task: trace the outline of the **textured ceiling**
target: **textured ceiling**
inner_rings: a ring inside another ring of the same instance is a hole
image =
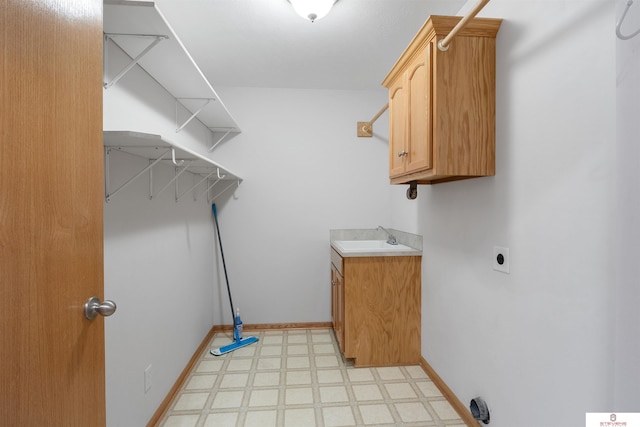
[[[429,15],[455,15],[467,0],[339,0],[327,17],[312,23],[296,15],[287,0],[155,0],[156,4],[192,56],[214,87],[226,86],[323,89],[378,89],[382,80]]]

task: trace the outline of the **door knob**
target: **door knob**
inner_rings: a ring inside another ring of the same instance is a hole
[[[404,150],[403,150],[399,152],[398,153],[398,157],[402,157],[408,155],[408,152]]]
[[[84,308],[84,312],[87,319],[92,320],[99,314],[106,317],[112,315],[116,310],[116,305],[113,301],[107,300],[101,302],[99,297],[95,296],[90,298],[85,304]]]

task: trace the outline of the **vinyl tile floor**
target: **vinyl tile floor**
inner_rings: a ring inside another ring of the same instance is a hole
[[[209,350],[231,343],[231,333],[217,333],[190,373],[184,386],[171,404],[170,409],[159,425],[166,427],[271,427],[306,427],[369,426],[413,426],[466,427],[463,421],[420,366],[407,366],[372,368],[355,368],[352,361],[343,358],[332,330],[328,329],[292,330],[255,332],[245,331],[245,336],[257,336],[258,342],[222,356],[212,356]]]

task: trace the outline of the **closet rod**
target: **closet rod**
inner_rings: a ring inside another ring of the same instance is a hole
[[[445,38],[439,41],[437,45],[440,50],[444,51],[448,50],[451,40],[455,37],[457,33],[465,27],[469,21],[475,17],[479,11],[491,0],[480,0],[471,10],[468,14],[464,16]]]
[[[382,108],[369,122],[357,122],[357,137],[372,137],[372,131],[373,123],[389,108],[389,104],[387,103]]]

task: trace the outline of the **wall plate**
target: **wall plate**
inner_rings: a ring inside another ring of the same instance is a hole
[[[510,272],[510,263],[509,248],[494,246],[493,251],[493,268],[494,270],[509,274]]]

